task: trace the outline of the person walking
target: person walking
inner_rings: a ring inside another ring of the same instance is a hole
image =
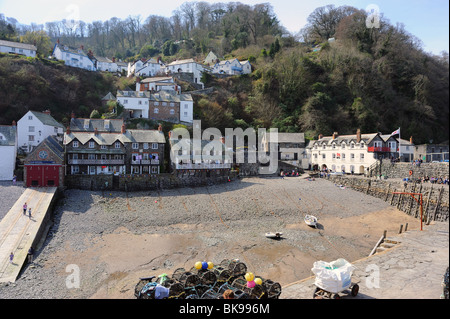
[[[15,184],[16,186],[17,177],[18,176],[14,175],[12,181],[14,186]]]
[[[28,209],[29,219],[31,219],[31,215],[32,217],[31,212],[31,208]]]
[[[30,263],[34,262],[33,261],[34,250],[32,246],[31,246],[28,252],[28,262]]]
[[[13,262],[14,255],[13,252],[11,252],[9,258],[11,265]]]
[[[23,206],[23,214],[26,215],[27,209],[27,204],[25,201],[25,204]]]

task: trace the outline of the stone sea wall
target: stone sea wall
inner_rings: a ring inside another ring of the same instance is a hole
[[[339,176],[330,176],[326,178],[337,185],[342,185],[375,197],[380,198],[401,210],[409,215],[420,218],[420,205],[411,195],[403,194],[393,194],[396,192],[422,193],[422,204],[423,218],[424,222],[428,223],[432,221],[436,221],[449,222],[449,185],[440,184],[405,182],[401,180],[394,181],[392,180],[361,178],[363,177]],[[419,196],[414,196],[419,200]]]

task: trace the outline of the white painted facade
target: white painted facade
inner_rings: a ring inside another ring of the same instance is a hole
[[[240,62],[238,59],[233,59],[229,60],[223,61],[215,64],[212,71],[213,74],[224,74],[235,75],[250,74],[251,72],[251,64],[247,61]]]
[[[117,101],[125,108],[125,110],[129,111],[133,118],[148,118],[149,112],[149,101],[150,93],[141,91],[140,92],[132,91],[118,91],[116,97]]]
[[[173,62],[169,64],[165,67],[165,72],[168,73],[193,73],[193,82],[199,84],[201,84],[204,89],[204,83],[201,82],[201,79],[203,72],[207,71],[203,65],[196,62],[192,59],[187,59],[185,60],[178,60]]]
[[[128,77],[133,76],[137,76],[150,77],[155,76],[160,73],[161,73],[161,68],[162,64],[156,60],[152,58],[146,61],[138,60],[133,63],[129,63],[128,68]]]
[[[90,59],[88,55],[84,52],[82,48],[76,49],[71,48],[67,46],[56,43],[52,55],[52,56],[59,60],[65,61],[65,65],[79,68],[91,71],[96,71],[97,69],[94,61]]]
[[[36,54],[37,48],[33,45],[28,44],[9,41],[4,40],[0,40],[0,53],[7,53],[24,55],[28,57],[36,57]]]
[[[193,101],[191,100],[183,100],[181,101],[180,102],[180,121],[182,122],[193,123]]]
[[[38,145],[47,137],[51,135],[61,135],[64,133],[64,129],[63,125],[57,122],[50,114],[33,111],[28,111],[17,123],[18,147],[23,148],[25,152],[29,153],[32,149]]]
[[[17,152],[17,130],[16,126],[0,126],[0,180],[7,180],[11,181],[14,175],[14,171],[15,167]]]
[[[99,57],[95,56],[96,62],[96,69],[99,71],[112,72],[116,72],[118,71],[118,67],[116,62],[104,57]]]

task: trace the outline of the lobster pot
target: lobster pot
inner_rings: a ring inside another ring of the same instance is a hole
[[[281,293],[281,289],[282,290],[281,286],[278,282],[274,282],[271,280],[267,280],[263,279],[263,281],[262,285],[265,289],[267,293],[267,298],[272,299],[278,299]]]
[[[186,288],[194,287],[200,285],[201,283],[200,277],[198,275],[191,272],[184,272],[180,277],[179,282]]]
[[[227,268],[231,271],[231,276],[235,277],[240,276],[244,276],[247,271],[247,267],[244,263],[240,262],[237,258],[232,260],[223,260],[220,264],[222,267]]]
[[[223,283],[227,282],[230,278],[231,277],[231,273],[228,269],[221,266],[214,266],[214,267],[212,270],[213,272],[216,276],[216,281],[219,283]]]
[[[218,292],[217,292],[212,288],[209,289],[203,293],[200,299],[223,299],[221,294]]]
[[[217,277],[215,273],[211,271],[204,271],[200,272],[199,270],[198,276],[200,277],[201,283],[203,285],[211,287],[214,286],[217,281]]]
[[[267,298],[266,289],[261,285],[256,285],[252,288],[247,287],[247,282],[245,279],[241,278],[236,278],[231,285],[233,287],[238,290],[240,290],[247,294],[249,297],[249,299],[262,299]]]
[[[154,290],[157,284],[156,282],[152,282],[150,281],[146,284],[145,284],[139,292],[138,296],[136,297],[139,299],[155,299],[155,290]]]
[[[228,283],[226,283],[219,287],[218,292],[218,293],[221,297],[225,291],[229,289],[233,291],[235,299],[249,299],[249,297],[243,290],[235,288]]]
[[[174,272],[171,278],[177,281],[180,281],[181,276],[185,273],[186,273],[186,270],[183,268],[177,268]]]
[[[155,278],[153,275],[152,277],[140,278],[139,282],[137,283],[135,287],[135,291],[134,293],[135,297],[140,298],[141,293],[143,288]]]
[[[184,286],[180,282],[176,281],[173,279],[168,279],[164,281],[162,285],[163,286],[170,289],[169,296],[170,299],[174,298],[176,299],[181,297],[184,293]]]

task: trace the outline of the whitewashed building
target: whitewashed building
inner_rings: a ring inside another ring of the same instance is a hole
[[[112,72],[114,73],[118,71],[118,67],[116,61],[115,63],[115,59],[112,60],[106,57],[95,56],[96,65],[96,69],[99,71]]]
[[[117,102],[121,104],[128,113],[131,118],[148,118],[149,106],[150,92],[146,91],[124,91],[118,90],[116,96]]]
[[[24,55],[28,57],[36,57],[36,53],[37,49],[36,46],[29,44],[22,43],[3,40],[0,40],[0,53],[8,53],[15,54]]]
[[[132,76],[136,76],[151,77],[155,76],[161,72],[162,64],[161,60],[160,59],[156,60],[152,58],[151,58],[147,60],[138,60],[132,63],[129,63],[128,70],[128,77]]]
[[[65,61],[66,65],[83,69],[91,71],[95,71],[97,70],[96,66],[96,62],[95,58],[91,57],[84,52],[83,46],[77,49],[71,48],[65,45],[60,44],[57,42],[54,47],[52,54],[52,58],[53,57],[59,60]]]
[[[249,74],[253,71],[252,70],[251,64],[247,61],[242,61],[242,62],[235,58],[236,59],[232,59],[218,62],[219,63],[214,64],[212,71],[213,74],[221,74],[236,75]]]
[[[355,135],[339,135],[335,132],[332,136],[325,136],[319,135],[318,140],[312,140],[306,148],[310,155],[311,165],[311,169],[316,170],[320,170],[327,169],[333,172],[343,173],[366,174],[371,165],[382,159],[388,159],[392,157],[398,157],[398,142],[396,138],[392,136],[383,137],[378,133],[362,134],[359,129]]]
[[[41,112],[33,111],[28,111],[17,123],[18,147],[22,149],[27,153],[31,152],[31,150],[42,142],[47,137],[52,135],[56,136],[58,135],[62,136],[64,132],[64,126],[58,122],[51,116],[50,111]]]
[[[150,77],[142,80],[138,78],[136,80],[136,91],[148,91],[157,92],[162,90],[171,91],[175,91],[181,94],[181,87],[177,85],[173,77]]]
[[[177,60],[169,64],[165,67],[165,71],[167,74],[174,73],[193,73],[193,80],[192,78],[193,83],[200,84],[204,89],[204,83],[201,82],[202,73],[206,71],[206,67],[199,63],[198,63],[193,59],[187,59],[183,60]]]
[[[12,180],[16,163],[17,149],[17,128],[14,122],[13,125],[9,126],[4,125],[0,125],[0,180]]]

